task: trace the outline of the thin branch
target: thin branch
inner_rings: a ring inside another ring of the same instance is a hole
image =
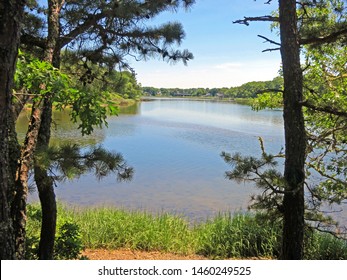
[[[284,90],[276,89],[263,89],[265,90],[260,90],[254,93],[257,94],[255,95],[266,93],[272,92],[275,93],[284,93]]]
[[[344,181],[340,179],[334,177],[328,174],[317,168],[313,165],[308,163],[308,167],[312,168],[313,169],[320,175],[326,178],[336,182],[342,185],[343,185],[347,186],[347,182]]]
[[[257,22],[262,21],[279,22],[279,17],[267,16],[260,16],[258,17],[244,17],[244,19],[234,21],[233,23],[242,24],[249,26],[249,22],[253,22],[255,21]]]
[[[333,232],[329,230],[326,230],[322,229],[320,223],[317,226],[317,227],[310,226],[310,228],[314,229],[320,232],[329,234],[333,236],[338,239],[343,240],[347,240],[347,238],[340,235],[344,235],[347,233],[341,233],[343,234],[339,233]],[[345,231],[347,231],[347,228],[345,227],[341,228]]]
[[[259,37],[265,40],[265,42],[270,42],[268,43],[274,44],[280,46],[281,46],[281,44],[270,39],[266,37],[261,35],[256,35]]]
[[[287,194],[294,193],[294,191],[283,191],[276,189],[263,175],[259,173],[257,169],[254,171],[254,175],[255,173],[259,178],[261,180],[270,188],[268,189],[271,189],[273,193],[278,194]]]
[[[42,38],[33,36],[34,35],[26,34],[22,34],[20,38],[20,42],[23,44],[30,45],[34,45],[42,49],[44,49],[46,46],[46,40]]]
[[[347,35],[347,28],[345,28],[338,31],[332,33],[326,36],[320,37],[314,37],[301,39],[300,42],[301,45],[313,44],[318,45],[326,43],[331,43],[337,41],[340,37],[345,36]]]
[[[320,107],[310,103],[308,100],[304,100],[306,101],[300,101],[301,105],[314,110],[317,111],[333,114],[333,115],[347,117],[347,112],[341,111],[340,111],[329,106],[326,106]]]
[[[12,96],[17,96],[15,97],[22,96],[30,96],[28,97],[32,96],[36,96],[39,94],[35,94],[25,93],[16,92],[12,94],[14,95]]]
[[[279,48],[269,48],[271,49],[266,49],[261,52],[267,52],[278,51],[281,49]]]
[[[61,37],[59,41],[60,47],[61,48],[68,44],[75,38],[83,33],[107,15],[107,13],[99,13],[97,14],[89,14],[84,22],[76,27],[75,29],[71,30],[69,34],[66,34]]]

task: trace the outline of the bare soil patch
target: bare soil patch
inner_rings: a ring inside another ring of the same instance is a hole
[[[208,260],[205,257],[197,255],[182,255],[178,254],[168,253],[153,251],[149,252],[127,249],[107,250],[109,249],[87,249],[82,252],[82,255],[86,257],[91,260]]]

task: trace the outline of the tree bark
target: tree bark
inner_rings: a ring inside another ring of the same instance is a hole
[[[16,176],[15,189],[15,196],[12,205],[12,213],[16,238],[16,253],[18,259],[25,259],[26,222],[27,218],[26,213],[26,207],[28,192],[28,186],[29,172],[31,168],[34,153],[37,143],[37,137],[41,122],[41,114],[42,112],[40,103],[34,103],[32,111],[29,125],[23,145],[21,149],[20,158]]]
[[[53,179],[49,176],[48,172],[35,161],[34,166],[34,177],[38,191],[41,205],[42,214],[42,218],[40,238],[38,255],[39,259],[48,260],[53,259],[54,251],[54,245],[56,226],[57,211]],[[44,150],[48,148],[50,137],[50,133],[52,118],[52,104],[50,99],[45,99],[45,103],[42,116],[42,121],[38,138],[38,151]]]
[[[28,192],[28,184],[29,172],[32,166],[34,155],[36,149],[42,149],[48,146],[50,135],[50,131],[52,102],[50,94],[46,94],[43,99],[34,103],[30,122],[24,143],[21,152],[20,162],[17,173],[16,188],[17,189],[12,209],[12,214],[14,218],[14,226],[16,237],[16,244],[17,258],[23,259],[25,255],[25,246],[26,208],[26,204]],[[38,175],[36,176],[40,200],[41,200],[43,214],[42,231],[44,236],[43,243],[40,240],[39,251],[40,249],[39,258],[52,259],[55,233],[56,217],[56,209],[53,183],[46,170],[38,170]],[[59,36],[59,20],[60,4],[65,0],[48,0],[49,7],[48,22],[49,22],[47,43],[44,55],[44,60],[48,62],[52,63],[55,50]],[[47,181],[52,183],[47,185]],[[47,239],[47,235],[51,236]]]
[[[11,150],[11,138],[14,132],[14,121],[11,116],[12,112],[11,105],[12,107],[12,88],[19,43],[20,30],[20,26],[23,15],[25,1],[3,0],[0,4],[0,259],[16,259],[15,248],[15,237],[11,212],[11,204],[13,199],[15,178],[12,169],[15,158],[10,154]]]
[[[302,259],[303,255],[304,221],[304,186],[305,174],[304,169],[306,154],[306,137],[303,113],[301,103],[303,99],[303,78],[300,63],[300,46],[297,25],[296,4],[296,0],[279,0],[279,10],[281,45],[281,52],[283,69],[284,85],[284,107],[285,153],[285,164],[284,175],[286,183],[286,191],[283,202],[284,210],[282,253],[281,259]]]
[[[56,200],[54,190],[54,183],[47,171],[35,162],[34,166],[35,180],[38,190],[42,213],[42,220],[39,247],[39,259],[44,259],[46,260],[53,259],[54,255],[54,244],[56,228],[57,211]],[[44,57],[45,61],[52,63],[54,67],[59,68],[60,54],[59,42],[60,26],[59,20],[60,12],[65,0],[48,0],[48,33],[47,44]],[[49,146],[51,128],[52,118],[52,97],[50,94],[45,97],[43,109],[41,126],[39,131],[37,148],[39,151],[46,150]]]

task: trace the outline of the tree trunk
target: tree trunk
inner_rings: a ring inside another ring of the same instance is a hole
[[[28,185],[29,173],[32,163],[34,152],[36,148],[38,132],[40,127],[41,121],[41,115],[42,111],[40,107],[43,105],[34,103],[31,116],[29,125],[23,145],[21,149],[20,159],[17,171],[15,186],[15,196],[12,205],[12,214],[14,222],[14,226],[16,238],[16,251],[18,259],[24,259],[25,255],[25,244],[26,232],[25,230],[27,217],[26,214],[26,205],[28,193]]]
[[[34,168],[35,176],[35,180],[39,194],[42,212],[42,221],[39,248],[39,259],[53,259],[54,251],[54,244],[56,228],[57,210],[54,189],[54,183],[48,172],[39,165],[35,163]],[[49,0],[48,3],[49,10],[48,15],[48,36],[44,59],[48,62],[52,63],[54,67],[59,68],[60,54],[59,41],[58,43],[60,29],[59,18],[61,8],[64,3],[64,0]],[[46,150],[49,146],[52,117],[52,95],[45,96],[41,125],[38,138],[38,150]]]
[[[11,108],[12,88],[19,43],[20,26],[23,15],[25,1],[21,0],[17,1],[13,0],[2,0],[0,4],[0,257],[2,260],[7,259],[16,259],[15,248],[15,238],[11,213],[11,203],[13,198],[15,178],[11,168],[12,162],[16,158],[10,156],[11,148],[11,134],[14,133],[14,122],[11,116],[12,112]]]
[[[17,258],[22,259],[25,255],[25,246],[26,208],[26,204],[28,192],[28,184],[29,172],[32,166],[34,154],[36,149],[42,149],[48,146],[50,135],[50,126],[51,120],[46,118],[51,118],[51,111],[52,103],[50,94],[46,94],[43,100],[34,103],[30,122],[24,143],[21,151],[21,155],[16,184],[16,194],[12,209],[12,214],[14,218],[14,225],[16,236],[16,244]],[[42,224],[42,228],[43,234],[47,233],[53,237],[53,241],[45,242],[46,238],[42,239],[44,243],[40,242],[39,249],[43,251],[39,253],[40,257],[47,259],[53,259],[53,249],[55,232],[56,210],[55,199],[53,187],[53,183],[45,170],[39,170],[35,179],[39,178],[37,183],[38,187],[40,200],[48,198],[48,201],[44,201],[42,209],[44,220]],[[55,48],[57,44],[59,36],[59,20],[60,4],[65,0],[48,0],[49,11],[48,20],[49,23],[47,44],[44,55],[44,60],[48,62],[52,63]],[[49,201],[54,203],[48,206]],[[43,122],[44,128],[40,129]],[[52,183],[47,185],[47,181]],[[47,240],[51,240],[50,236]]]
[[[34,167],[34,177],[38,190],[42,213],[42,221],[38,255],[40,259],[46,260],[53,259],[55,234],[56,230],[56,223],[57,211],[53,180],[49,175],[45,169],[35,162]],[[45,99],[45,103],[42,117],[42,121],[38,139],[38,150],[43,150],[47,149],[49,144],[52,115],[52,104],[49,99]]]
[[[284,107],[285,153],[285,164],[284,175],[286,182],[286,191],[283,202],[284,210],[283,235],[282,248],[282,259],[302,259],[303,255],[304,219],[304,183],[305,177],[304,169],[306,154],[306,137],[303,113],[301,103],[302,99],[303,81],[302,72],[300,64],[300,49],[298,32],[297,27],[296,0],[279,0],[279,10],[281,41],[281,52],[283,69],[284,85]]]

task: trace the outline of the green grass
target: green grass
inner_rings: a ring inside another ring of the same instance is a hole
[[[330,234],[326,233],[322,233],[312,232],[309,237],[306,241],[305,251],[304,253],[305,259],[316,260],[347,260],[347,240],[338,239]]]
[[[213,259],[262,257],[269,258],[278,258],[281,244],[281,227],[265,219],[261,215],[241,214],[221,214],[211,219],[196,225],[190,225],[188,220],[182,217],[164,213],[158,214],[153,214],[137,211],[132,211],[107,207],[89,208],[72,208],[60,204],[58,208],[58,230],[67,221],[72,222],[78,226],[79,234],[83,247],[88,248],[104,248],[108,249],[127,248],[150,251],[158,251],[185,254],[200,254]],[[305,243],[305,259],[347,259],[347,242],[319,232],[313,232],[307,236]],[[40,214],[39,205],[30,205],[28,209],[29,217],[27,227],[27,232],[30,242],[30,246],[35,249],[39,234],[40,222]]]
[[[194,241],[193,232],[190,228],[188,221],[179,217],[167,214],[160,214],[156,215],[138,211],[130,211],[108,207],[88,208],[69,208],[59,204],[58,211],[58,225],[63,223],[59,221],[71,220],[78,225],[84,248],[105,248],[110,249],[123,248],[127,248],[151,251],[156,250],[167,252],[172,252],[186,254],[193,253],[194,247],[191,243]],[[36,218],[28,220],[28,232],[29,234],[38,236],[39,226],[37,219],[39,216],[35,214]],[[37,213],[37,205],[31,207],[29,213]]]
[[[85,246],[91,248],[96,248],[100,247],[109,248],[119,248],[123,247],[128,248],[144,250],[158,250],[168,252],[172,252],[189,253],[189,249],[188,245],[191,240],[191,232],[186,221],[182,219],[166,214],[160,215],[153,215],[142,212],[131,212],[109,208],[97,208],[95,209],[89,209],[79,212],[75,217],[75,221],[80,227]]]
[[[257,215],[243,214],[239,214],[232,216],[228,213],[223,215],[219,215],[213,219],[196,227],[198,241],[197,253],[214,258],[244,258],[257,257],[276,258],[279,254],[280,229],[278,225],[273,225],[268,222],[260,220]]]

